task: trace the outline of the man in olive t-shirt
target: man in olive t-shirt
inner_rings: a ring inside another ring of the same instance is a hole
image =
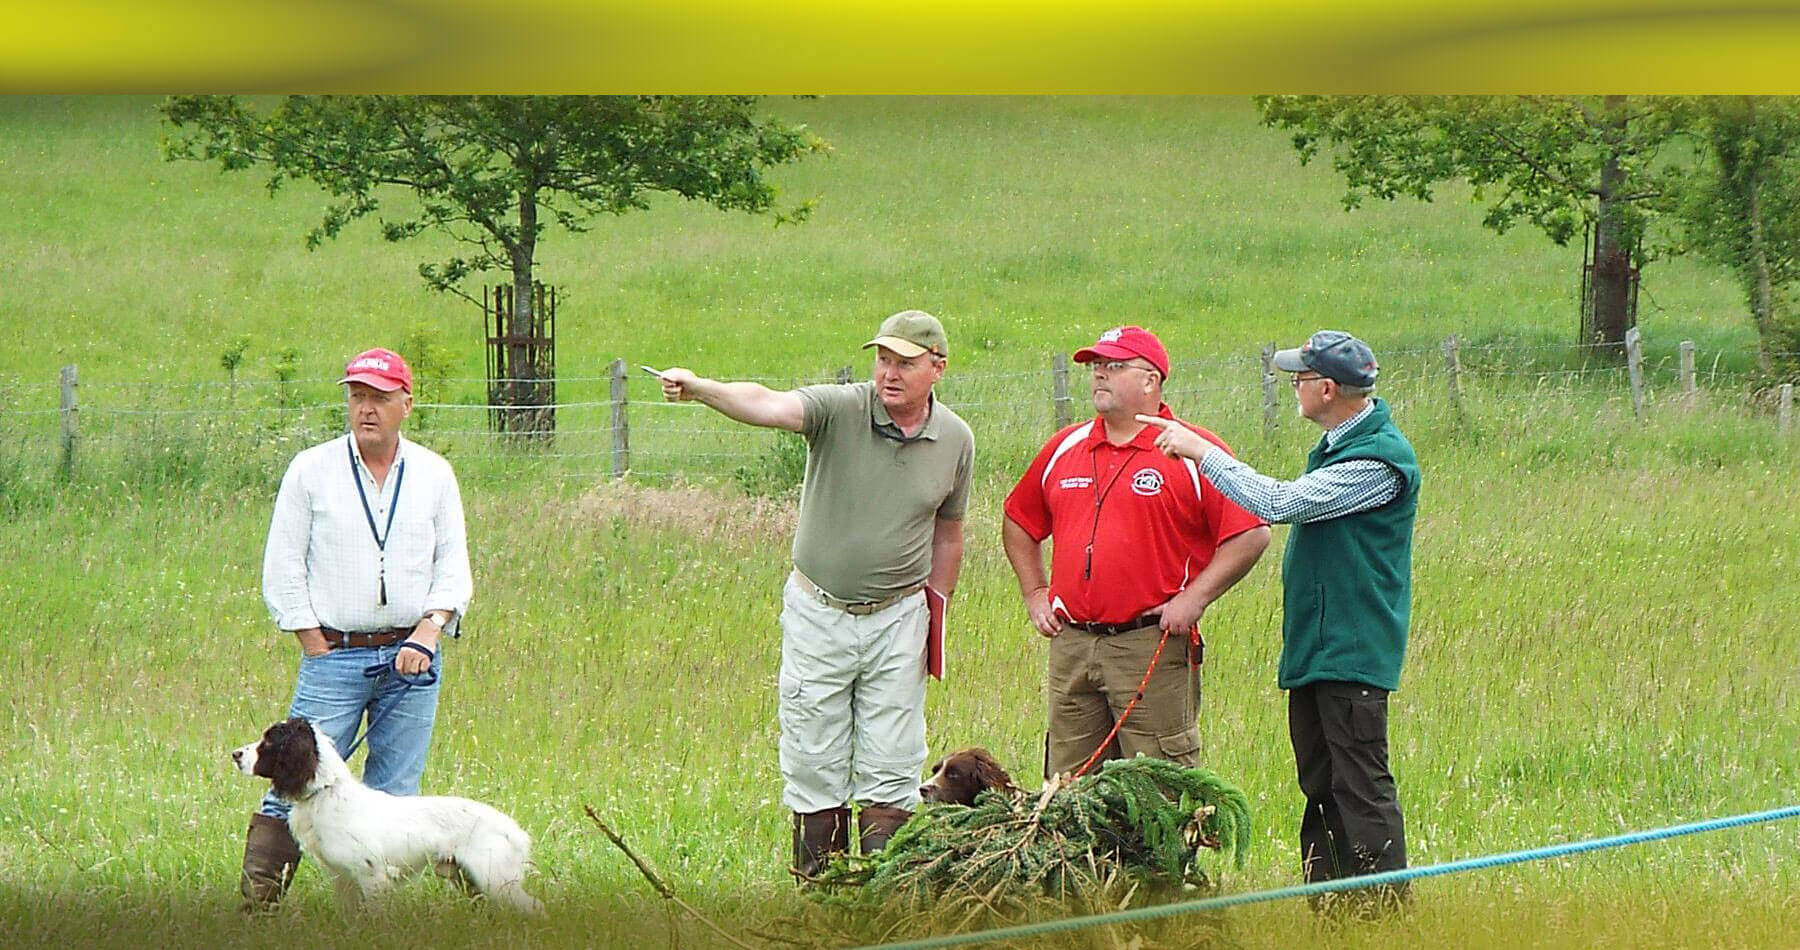
[[[866,347],[877,349],[871,382],[774,391],[752,382],[719,382],[677,367],[661,374],[666,398],[697,400],[737,421],[800,433],[810,446],[790,573],[783,595],[779,712],[784,801],[794,812],[793,863],[801,875],[817,875],[829,853],[849,851],[850,803],[859,802],[857,821],[864,855],[882,848],[919,802],[918,781],[926,756],[924,712],[928,612],[925,588],[949,598],[963,557],[963,524],[973,457],[973,437],[966,423],[932,395],[947,366],[947,336],[936,317],[911,309],[889,317]]]

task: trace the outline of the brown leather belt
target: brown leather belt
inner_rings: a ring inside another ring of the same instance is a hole
[[[389,646],[406,638],[412,633],[412,628],[398,627],[383,631],[365,632],[349,632],[322,627],[321,631],[331,649],[350,647],[357,648]]]
[[[885,610],[924,588],[924,583],[915,584],[904,590],[881,600],[857,602],[845,601],[834,596],[825,591],[796,568],[792,573],[799,585],[821,603],[855,616],[865,616]]]
[[[1134,619],[1121,623],[1088,623],[1073,621],[1064,621],[1065,626],[1100,636],[1112,636],[1160,625],[1161,619],[1159,614],[1144,614]]]

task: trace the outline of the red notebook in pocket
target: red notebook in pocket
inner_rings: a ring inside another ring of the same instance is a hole
[[[934,678],[942,680],[944,671],[944,640],[947,598],[927,585],[925,593],[929,616],[926,646],[926,671]]]

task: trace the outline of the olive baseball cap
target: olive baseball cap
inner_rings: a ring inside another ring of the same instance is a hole
[[[1275,368],[1294,373],[1311,370],[1342,384],[1361,387],[1373,386],[1378,375],[1378,366],[1371,349],[1362,341],[1347,333],[1331,330],[1321,330],[1312,335],[1307,342],[1294,349],[1281,350],[1275,353],[1272,361]]]
[[[864,344],[862,348],[879,346],[889,349],[904,358],[913,358],[929,351],[942,358],[948,356],[947,337],[940,321],[928,313],[918,310],[906,310],[892,315],[883,321],[875,338]]]

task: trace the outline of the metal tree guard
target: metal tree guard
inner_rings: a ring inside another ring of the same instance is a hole
[[[490,430],[498,432],[548,439],[554,436],[555,424],[555,352],[554,331],[557,296],[555,289],[533,282],[531,318],[522,320],[517,312],[513,285],[505,284],[483,289],[484,328],[487,342],[486,363]]]

